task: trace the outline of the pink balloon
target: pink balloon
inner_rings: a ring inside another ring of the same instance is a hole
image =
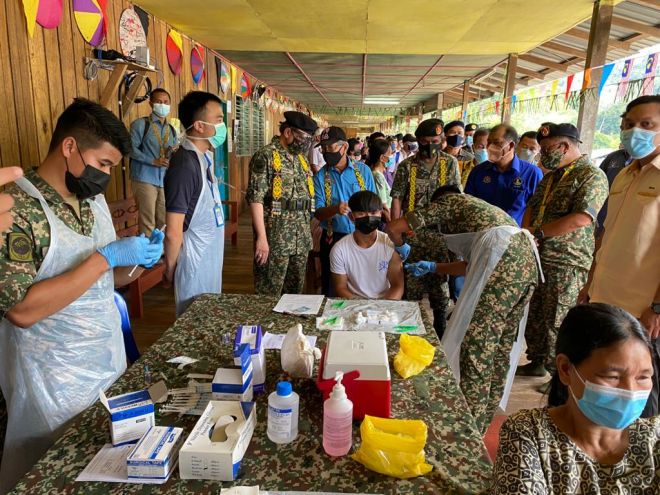
[[[38,24],[47,29],[54,29],[58,27],[62,19],[63,13],[63,0],[40,0],[39,2],[36,20]]]

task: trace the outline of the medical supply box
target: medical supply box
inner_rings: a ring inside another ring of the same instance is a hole
[[[253,396],[253,370],[249,344],[242,344],[239,351],[240,367],[234,368],[218,368],[212,382],[211,388],[213,400],[228,400],[248,402],[252,400]]]
[[[388,359],[385,333],[376,331],[334,331],[329,333],[327,344],[323,352],[317,380],[317,385],[323,394],[323,401],[327,400],[335,383],[336,372],[344,372],[343,384],[348,397],[353,403],[353,419],[362,419],[366,414],[379,417],[389,418],[391,414],[391,378]]]
[[[255,394],[263,393],[265,389],[266,369],[265,350],[262,345],[262,328],[258,325],[238,325],[236,333],[234,347],[234,361],[236,365],[241,365],[241,360],[240,353],[241,345],[248,344],[250,349],[253,371],[253,389]]]
[[[242,460],[251,440],[256,424],[256,407],[254,402],[219,401],[210,401],[208,405],[180,450],[179,463],[179,470],[181,479],[198,479],[224,481],[232,481],[236,479]]]
[[[100,391],[100,400],[110,414],[110,425],[111,441],[113,446],[117,446],[135,442],[141,439],[148,430],[155,425],[154,410],[154,404],[152,398],[147,390],[128,393],[114,397],[107,398],[103,391]]]
[[[127,471],[129,480],[135,481],[146,480],[152,482],[162,480],[163,484],[169,478],[177,463],[180,449],[183,442],[183,428],[155,426],[149,429],[132,450],[127,459]]]

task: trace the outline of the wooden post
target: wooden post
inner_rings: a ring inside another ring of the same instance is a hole
[[[462,110],[461,118],[466,120],[467,114],[469,100],[470,86],[470,80],[465,80],[464,83],[463,87]]]
[[[511,115],[511,99],[515,90],[517,66],[518,54],[511,53],[508,57],[502,106],[501,118],[502,122],[509,122]]]
[[[577,126],[583,143],[581,149],[583,153],[590,155],[592,149],[599,102],[598,90],[602,74],[602,67],[606,62],[606,58],[613,12],[613,0],[596,0],[593,8],[585,66],[585,70],[597,67],[591,70],[591,82],[589,88],[581,94]]]

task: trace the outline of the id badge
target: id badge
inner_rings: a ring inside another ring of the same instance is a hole
[[[222,206],[217,204],[214,207],[214,213],[217,227],[222,227],[224,224],[224,216],[222,208]]]

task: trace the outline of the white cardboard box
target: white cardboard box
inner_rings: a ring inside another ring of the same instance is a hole
[[[128,480],[148,479],[153,480],[167,480],[176,465],[183,440],[183,432],[182,428],[156,426],[149,429],[136,445],[127,458],[127,464]]]
[[[179,458],[179,470],[181,479],[199,479],[225,481],[235,481],[242,460],[251,440],[256,424],[256,406],[254,402],[218,401],[211,401],[181,448]]]
[[[240,401],[247,402],[252,401],[253,397],[253,369],[249,345],[243,343],[240,347],[240,368],[218,368],[215,375],[211,386],[213,399],[218,400]]]
[[[241,345],[245,344],[249,345],[253,370],[253,387],[254,393],[261,393],[265,392],[266,367],[265,350],[262,344],[262,328],[258,325],[238,325],[234,345],[234,361],[236,365],[241,365]]]
[[[148,391],[142,390],[143,391],[132,392],[114,397],[107,398],[103,391],[100,391],[100,400],[110,414],[110,427],[111,439],[113,446],[117,446],[138,441],[151,427],[155,425],[154,410],[154,404]]]

